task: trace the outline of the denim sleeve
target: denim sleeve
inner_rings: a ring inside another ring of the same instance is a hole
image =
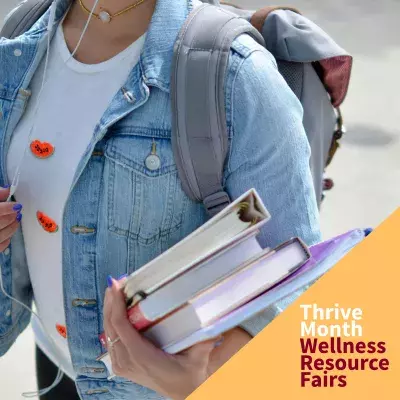
[[[277,70],[276,63],[270,53],[260,48],[249,55],[243,62],[232,85],[231,98],[231,140],[229,157],[227,162],[225,187],[233,200],[253,187],[258,191],[272,217],[262,230],[258,237],[262,247],[273,247],[293,237],[299,236],[309,245],[317,243],[321,240],[319,218],[309,163],[310,148],[302,123],[303,111],[300,103]],[[260,331],[299,295],[294,295],[271,307],[251,320],[241,326],[253,336]]]

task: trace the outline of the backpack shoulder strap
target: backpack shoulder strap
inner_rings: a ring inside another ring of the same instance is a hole
[[[0,33],[0,36],[12,39],[22,34],[30,29],[34,24],[44,13],[48,9],[52,2],[52,0],[27,0],[23,2],[9,14]]]
[[[264,46],[264,41],[259,32],[243,19],[227,11],[215,6],[204,4],[194,10],[187,19],[175,43],[171,85],[171,95],[173,122],[173,130],[172,141],[175,159],[184,190],[191,199],[203,202],[209,215],[213,216],[228,204],[230,200],[222,185],[224,164],[227,153],[228,143],[226,120],[224,87],[226,70],[232,42],[241,34],[248,33]]]

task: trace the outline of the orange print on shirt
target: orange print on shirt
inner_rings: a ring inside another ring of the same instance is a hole
[[[53,145],[50,143],[46,142],[42,142],[38,140],[35,140],[31,142],[30,147],[32,153],[38,158],[45,159],[53,155],[55,149]]]
[[[54,220],[53,220],[45,214],[43,212],[37,211],[37,218],[39,222],[44,230],[50,233],[53,233],[58,231],[58,226],[55,222]]]
[[[62,337],[66,338],[67,336],[67,328],[65,326],[58,324],[56,324],[56,327],[57,331]]]

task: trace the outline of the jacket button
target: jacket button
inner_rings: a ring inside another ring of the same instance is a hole
[[[14,52],[14,56],[19,57],[23,54],[22,53],[21,49],[15,49]]]
[[[97,301],[93,299],[74,299],[72,302],[72,306],[74,307],[78,307],[95,306],[97,303]]]
[[[6,248],[3,253],[4,255],[8,256],[10,252],[9,248]]]
[[[86,373],[103,373],[105,370],[105,368],[100,368],[102,367],[96,368],[87,367],[84,367],[80,368],[80,371],[85,374]]]
[[[6,315],[6,317],[10,317],[11,315],[11,310],[7,310]]]
[[[161,161],[159,157],[158,156],[154,154],[151,154],[146,158],[145,163],[146,167],[150,170],[154,171],[159,169],[161,165]]]
[[[74,226],[72,227],[71,227],[70,231],[75,234],[85,234],[94,233],[96,229],[83,226]]]
[[[122,88],[122,91],[125,98],[129,103],[133,103],[137,100],[136,99],[135,97],[131,91],[128,91],[124,88]]]
[[[99,389],[91,389],[87,391],[86,392],[87,395],[102,394],[107,393],[110,391],[106,388],[101,388]]]

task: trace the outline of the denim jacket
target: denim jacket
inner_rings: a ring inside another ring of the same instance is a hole
[[[132,70],[125,84],[111,101],[95,130],[76,172],[63,215],[63,292],[69,344],[79,394],[84,400],[133,399],[160,399],[158,394],[123,379],[108,381],[104,365],[96,360],[102,350],[98,337],[103,328],[102,309],[107,275],[117,276],[134,271],[179,241],[204,223],[207,217],[202,205],[191,201],[182,190],[171,146],[170,72],[175,39],[193,5],[191,0],[158,0],[139,63]],[[247,35],[241,35],[232,46],[225,87],[227,124],[229,137],[229,153],[224,172],[224,186],[233,200],[253,186],[257,189],[273,217],[258,236],[262,245],[272,247],[294,236],[300,236],[310,245],[320,240],[319,221],[309,164],[310,150],[302,124],[302,107],[278,72],[274,58]],[[27,33],[13,40],[0,39],[0,185],[9,184],[6,172],[6,158],[11,136],[24,111],[30,96],[30,82],[46,51],[48,11]],[[5,289],[13,296],[30,306],[33,301],[22,232],[20,227],[7,250],[0,255],[0,262]],[[4,354],[29,323],[30,313],[0,293],[0,354]],[[242,325],[252,334],[256,334],[285,307],[284,301]],[[148,170],[144,161],[151,151],[153,139],[162,164],[158,170]],[[70,0],[58,0],[56,19],[58,23],[70,5]]]

